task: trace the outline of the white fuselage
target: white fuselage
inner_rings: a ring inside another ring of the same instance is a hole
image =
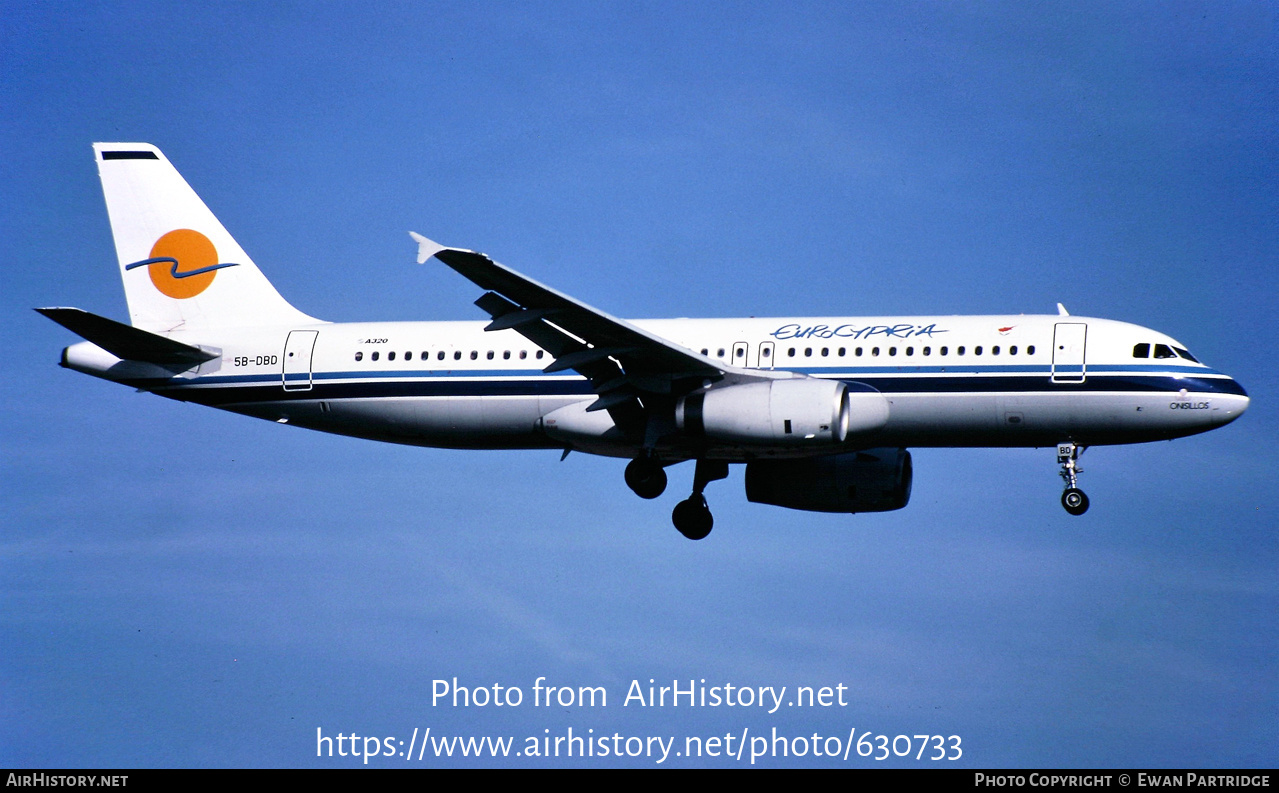
[[[840,449],[895,446],[1045,446],[1069,440],[1083,446],[1169,439],[1201,432],[1230,422],[1245,411],[1249,399],[1235,380],[1187,357],[1154,357],[1153,350],[1185,349],[1166,335],[1128,323],[1065,315],[634,320],[633,325],[732,367],[793,372],[870,387],[888,399],[888,421],[871,433],[851,433]],[[571,448],[625,458],[636,455],[636,443],[618,438],[606,411],[584,412],[595,396],[588,380],[571,371],[542,373],[552,358],[513,330],[485,332],[483,322],[382,322],[170,333],[172,340],[221,350],[221,357],[178,375],[145,364],[122,362],[88,342],[68,348],[63,362],[71,368],[143,388],[161,395],[318,430],[407,444],[456,448]],[[670,461],[695,456],[733,460],[832,453],[840,448],[769,448],[748,444],[714,443],[693,449],[668,439],[657,452]],[[1137,346],[1146,345],[1147,357],[1135,357]]]

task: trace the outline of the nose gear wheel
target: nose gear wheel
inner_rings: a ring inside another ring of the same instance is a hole
[[[1083,471],[1077,463],[1079,457],[1086,447],[1081,447],[1072,442],[1058,443],[1058,462],[1062,467],[1060,474],[1067,485],[1061,497],[1061,504],[1069,514],[1076,516],[1082,515],[1088,510],[1090,503],[1086,494],[1077,487],[1077,478]]]

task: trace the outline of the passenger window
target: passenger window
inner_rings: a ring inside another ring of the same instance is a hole
[[[1150,343],[1141,343],[1135,345],[1133,349],[1133,358],[1149,358],[1150,352]]]
[[[822,348],[820,352],[821,356],[824,357],[828,357],[829,355],[829,348]]]
[[[939,351],[940,355],[944,356],[948,355],[948,347],[946,346],[942,346]]]
[[[388,361],[394,361],[396,358],[396,352],[392,351],[390,352],[389,352],[387,357]]]
[[[478,351],[472,351],[470,352],[470,356],[471,360],[477,360],[478,358]]]
[[[846,355],[846,348],[842,347],[838,349],[838,356],[841,357],[845,357]]]
[[[974,354],[978,356],[982,355],[983,349],[983,347],[979,345],[979,346],[975,347],[974,352]]]
[[[527,351],[523,350],[521,350],[519,354],[519,359],[524,361],[527,357]]]
[[[443,361],[445,358],[446,353],[443,351],[439,351],[437,355],[437,360]]]
[[[535,354],[535,358],[539,360],[543,358],[544,352],[543,350],[537,350]]]
[[[960,356],[964,355],[965,351],[965,347],[963,346],[959,346],[956,351],[957,355],[961,355]]]
[[[889,355],[892,356],[896,356],[897,352],[897,348],[894,346],[889,348]]]
[[[871,351],[871,355],[874,356],[879,356],[880,352],[880,348],[878,347],[873,347]]]
[[[405,357],[404,355],[406,361],[409,361],[413,359],[413,353],[410,351],[406,352],[405,353]]]
[[[503,352],[503,358],[504,360],[508,360],[510,359],[511,355],[510,351],[508,350]]]
[[[363,353],[358,351],[355,354],[354,360],[357,362],[362,361],[363,357]]]
[[[737,348],[735,351],[735,355],[738,359],[744,357],[745,353],[745,348]]]
[[[804,356],[807,357],[811,357],[813,352],[812,348],[805,348],[804,352]]]
[[[1156,344],[1154,348],[1154,359],[1167,359],[1177,357],[1176,355],[1168,345],[1160,344]]]
[[[906,355],[909,356],[913,356],[914,352],[914,348],[912,347],[907,347],[906,350]]]
[[[1035,351],[1035,346],[1031,345],[1027,347],[1026,353],[1029,355],[1034,355]]]
[[[371,355],[371,360],[376,362],[379,358],[379,354],[377,351],[373,351]]]
[[[1016,355],[1018,351],[1018,347],[1014,345],[1009,348],[1009,354],[1014,356]]]
[[[762,356],[765,358],[771,358],[771,347],[767,347],[762,350]]]
[[[455,351],[454,354],[454,360],[461,360],[462,356],[462,352],[460,351]]]
[[[708,356],[709,352],[708,348],[703,348],[701,351],[701,355],[706,356]]]
[[[495,355],[494,351],[489,350],[491,351],[487,351],[486,356],[487,360],[493,360]]]
[[[926,346],[922,350],[922,354],[925,356],[930,356],[931,354],[931,347]]]
[[[854,353],[856,357],[861,357],[863,354],[863,348],[861,347],[857,347]]]
[[[996,345],[992,347],[991,354],[994,355],[999,355],[1000,353],[1000,347]]]

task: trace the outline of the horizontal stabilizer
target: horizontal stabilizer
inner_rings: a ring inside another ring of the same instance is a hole
[[[184,344],[162,336],[75,308],[37,308],[36,311],[121,359],[146,362],[165,367],[180,365],[188,368],[218,357],[219,353]]]

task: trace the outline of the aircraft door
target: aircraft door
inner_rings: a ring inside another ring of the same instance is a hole
[[[314,347],[319,331],[303,330],[290,332],[287,338],[283,357],[282,384],[285,391],[303,391],[312,389],[312,360]]]
[[[1052,374],[1052,382],[1084,382],[1086,375],[1085,351],[1086,341],[1086,323],[1056,323],[1054,332]]]
[[[749,345],[745,342],[738,342],[733,345],[732,354],[731,365],[737,367],[745,368],[749,366],[748,354],[749,350]]]
[[[772,369],[774,366],[774,342],[769,341],[759,343],[756,366],[762,369]]]

